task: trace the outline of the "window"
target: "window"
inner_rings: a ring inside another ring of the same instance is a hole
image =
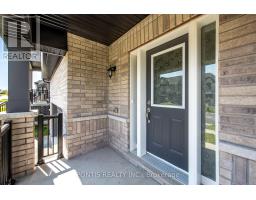
[[[179,44],[178,46],[171,48],[152,56],[152,61],[153,67],[152,71],[153,77],[152,76],[153,84],[153,88],[152,86],[153,92],[153,106],[166,107],[183,107],[184,97],[184,58],[184,46]]]
[[[201,171],[202,175],[214,181],[216,180],[216,144],[215,113],[216,115],[215,105],[216,93],[215,95],[216,79],[216,25],[217,24],[213,23],[202,27],[201,32],[201,85],[201,113],[201,147]]]

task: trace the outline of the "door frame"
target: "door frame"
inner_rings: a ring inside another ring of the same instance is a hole
[[[203,15],[187,23],[140,47],[130,52],[130,60],[135,60],[138,62],[130,62],[130,81],[130,92],[130,151],[137,149],[137,156],[141,157],[146,154],[146,106],[146,51],[172,40],[185,34],[189,34],[188,45],[188,100],[189,98],[188,107],[188,174],[189,184],[219,184],[219,158],[218,154],[219,150],[218,139],[218,131],[216,133],[216,182],[210,182],[201,176],[201,64],[200,53],[201,55],[200,46],[200,28],[205,25],[215,21],[216,23],[216,60],[218,60],[218,50],[219,52],[218,44],[219,38],[218,40],[219,15]],[[216,104],[217,108],[216,117],[216,130],[218,130],[218,117],[219,116],[218,109],[218,76],[216,76]],[[218,74],[218,62],[216,62],[216,74]],[[132,120],[135,115],[137,120]],[[137,77],[133,77],[135,73]],[[136,84],[131,83],[136,81]],[[136,111],[134,108],[136,105]]]
[[[187,174],[188,166],[188,104],[189,100],[188,95],[188,53],[189,55],[188,48],[188,33],[169,41],[146,52],[147,58],[147,87],[146,91],[147,95],[147,99],[151,101],[150,106],[152,119],[154,110],[160,115],[160,110],[165,116],[169,111],[169,114],[173,113],[173,118],[171,117],[170,119],[180,119],[181,115],[184,122],[184,136],[182,140],[184,147],[183,152],[182,150],[183,155],[180,161],[175,159],[174,158],[173,162],[166,162],[170,164],[179,171],[181,171],[185,174]],[[153,58],[155,57],[174,50],[182,48],[182,92],[182,105],[165,105],[155,104],[153,99],[154,95],[154,65]],[[151,148],[154,146],[152,141],[147,137],[147,152],[153,154],[157,157],[164,159],[163,157],[166,151],[169,151],[166,146],[162,148],[167,148],[161,152],[162,156],[158,154],[153,152],[155,150],[150,151],[150,145],[152,145]],[[150,127],[153,128],[151,123],[147,123],[146,130],[148,137],[151,131]],[[174,162],[180,163],[180,166],[174,164]],[[180,117],[174,117],[175,113]],[[173,159],[175,156],[173,153]],[[166,155],[167,157],[171,158]],[[153,124],[153,118],[152,122]]]

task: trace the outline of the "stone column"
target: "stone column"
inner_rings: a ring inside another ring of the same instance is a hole
[[[12,122],[12,174],[14,178],[22,176],[33,173],[35,166],[35,156],[34,131],[34,121],[37,114],[36,112],[25,112],[21,113],[14,113],[0,114],[0,121],[4,122],[6,120],[11,120]]]

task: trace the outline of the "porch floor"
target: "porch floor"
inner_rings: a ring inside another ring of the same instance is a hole
[[[35,172],[31,175],[16,179],[16,185],[71,185],[69,184],[76,185],[154,185],[158,184],[153,178],[147,177],[147,173],[143,170],[135,166],[121,156],[116,152],[108,147],[104,147],[106,148],[99,149],[84,155],[78,156],[72,159],[68,160],[64,159],[52,161],[40,166],[36,168]]]

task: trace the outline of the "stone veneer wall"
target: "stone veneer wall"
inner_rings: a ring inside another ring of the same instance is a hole
[[[53,97],[51,95],[51,101],[55,103],[58,107],[64,106],[67,111],[66,117],[63,122],[66,123],[64,142],[64,156],[69,158],[94,149],[107,143],[107,81],[106,70],[108,66],[108,47],[93,41],[68,33],[68,55],[66,55],[67,61],[62,63],[59,68],[55,73],[51,79],[56,81],[51,83],[51,85],[55,85],[56,89]],[[56,95],[56,90],[59,88],[58,83],[63,83],[65,89]],[[63,99],[62,95],[64,95],[66,91],[67,99]],[[62,101],[67,103],[63,105]],[[60,101],[56,101],[56,99],[60,99]],[[66,79],[65,84],[63,79]],[[64,77],[61,75],[64,73]]]
[[[111,146],[119,150],[125,151],[129,151],[129,84],[129,52],[146,43],[153,40],[169,31],[170,31],[185,23],[186,23],[198,15],[180,14],[173,14],[171,15],[150,15],[143,20],[126,33],[112,44],[110,45],[109,52],[109,64],[115,64],[117,67],[117,71],[115,75],[108,81],[108,113],[112,115],[118,116],[127,120],[123,120],[109,119],[109,142]]]
[[[6,120],[11,120],[12,122],[12,173],[14,178],[30,174],[34,171],[35,163],[35,159],[34,136],[33,132],[34,128],[34,120],[37,114],[38,113],[29,112],[27,113],[20,113],[4,114],[0,114],[0,124],[1,124]]]
[[[219,56],[219,103],[220,119],[219,123],[220,165],[220,184],[256,184],[256,15],[220,15],[219,38],[220,42],[219,47],[220,51]]]

